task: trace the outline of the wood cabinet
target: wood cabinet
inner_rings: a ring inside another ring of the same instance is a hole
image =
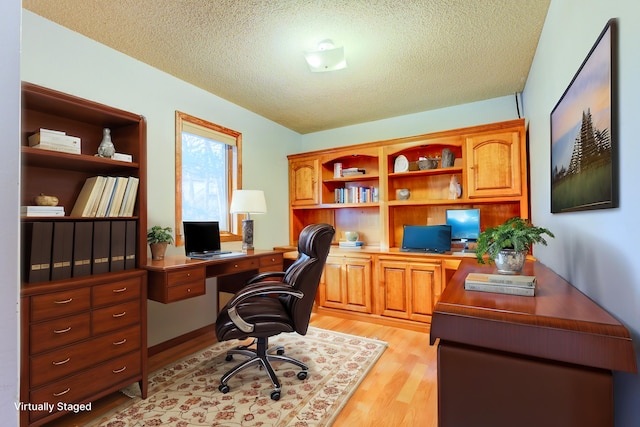
[[[146,330],[147,273],[141,266],[146,264],[146,122],[142,116],[28,83],[23,83],[21,146],[21,206],[34,205],[34,197],[41,194],[57,196],[66,216],[21,217],[22,229],[32,229],[34,224],[52,224],[53,243],[41,248],[52,257],[48,261],[50,267],[56,267],[56,229],[64,230],[66,245],[93,230],[106,230],[106,240],[99,241],[93,231],[85,247],[75,246],[74,255],[86,255],[87,262],[67,258],[62,264],[70,267],[64,275],[46,274],[33,282],[27,272],[34,268],[29,254],[47,239],[39,241],[23,233],[21,304],[21,346],[20,401],[33,403],[50,402],[80,403],[92,401],[138,381],[145,399],[147,392],[147,351]],[[126,178],[133,177],[139,180],[133,217],[70,217],[75,202],[86,180],[97,175]],[[41,129],[60,131],[81,139],[81,153],[72,153],[46,150],[29,146],[28,138]],[[131,155],[131,162],[95,156],[105,128],[109,128],[117,151]],[[64,414],[56,407],[52,413],[44,411],[22,411],[20,415],[21,425],[40,425]],[[129,233],[129,251],[126,255],[115,250],[116,239],[119,248],[124,246],[125,233]],[[100,258],[102,272],[97,273],[98,251],[106,251]]]
[[[288,156],[290,183],[290,245],[295,246],[302,228],[313,223],[328,223],[336,227],[336,235],[319,294],[318,307],[350,313],[366,313],[368,318],[380,321],[392,319],[421,326],[430,322],[432,310],[443,288],[464,256],[449,255],[423,258],[399,257],[404,225],[432,225],[445,223],[448,209],[480,209],[480,230],[495,226],[514,216],[529,218],[529,200],[526,137],[523,119],[514,120],[389,140],[339,147]],[[365,245],[356,258],[367,255],[370,274],[365,266],[338,257],[349,257],[338,250],[338,241],[345,240],[344,231],[357,231]],[[452,195],[450,191],[452,181],[460,184],[460,191]],[[443,162],[443,158],[452,156],[453,162]]]
[[[381,309],[380,314],[384,316],[429,323],[435,303],[441,294],[442,284],[442,270],[441,261],[435,259],[422,261],[380,256],[378,264],[379,272],[379,284]]]
[[[327,259],[319,288],[319,304],[325,307],[334,308],[363,313],[372,313],[371,278],[372,262],[370,257],[330,256]]]
[[[465,144],[467,163],[467,185],[469,198],[511,196],[518,196],[522,194],[521,153],[523,149],[521,141],[525,138],[521,130],[515,130],[497,133],[490,133],[474,136],[467,136]]]

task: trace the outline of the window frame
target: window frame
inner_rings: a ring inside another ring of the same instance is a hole
[[[184,245],[184,238],[182,228],[182,141],[183,123],[186,122],[202,127],[209,130],[227,135],[235,140],[235,146],[228,144],[227,152],[229,168],[227,180],[228,184],[228,195],[227,206],[228,224],[230,224],[230,231],[221,231],[220,236],[221,242],[240,241],[242,240],[241,230],[237,216],[228,212],[231,201],[233,190],[242,189],[242,134],[238,132],[199,118],[176,110],[175,115],[175,229],[175,245],[180,246]]]

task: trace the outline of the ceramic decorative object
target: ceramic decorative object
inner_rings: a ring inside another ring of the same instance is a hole
[[[45,195],[41,193],[40,195],[36,196],[34,202],[35,200],[36,205],[41,206],[57,206],[59,202],[58,198],[56,196],[46,195]]]
[[[452,151],[448,148],[444,148],[442,151],[442,167],[445,168],[449,167],[453,167],[455,161],[455,157]]]
[[[396,199],[399,200],[408,200],[410,197],[410,190],[405,188],[401,189],[397,189],[396,192]]]
[[[98,148],[98,152],[97,154],[99,157],[110,158],[115,154],[115,148],[113,143],[111,139],[110,128],[103,128],[103,138]]]
[[[359,236],[358,232],[354,231],[345,231],[345,237],[347,241],[354,242],[358,241]]]
[[[150,244],[150,248],[152,256],[152,260],[160,260],[164,259],[168,244],[167,242],[161,242],[157,243],[152,243]]]
[[[517,251],[510,249],[501,249],[498,253],[494,261],[497,268],[497,272],[500,274],[513,275],[519,274],[524,265],[528,251]]]
[[[450,179],[449,188],[449,199],[457,199],[461,197],[462,190],[457,178],[456,175],[452,175]]]
[[[418,162],[418,166],[420,170],[424,170],[435,169],[438,167],[438,159],[434,158],[428,158],[424,159],[420,159]]]

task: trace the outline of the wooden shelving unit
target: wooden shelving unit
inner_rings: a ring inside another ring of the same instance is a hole
[[[23,83],[21,150],[21,205],[33,205],[34,197],[40,194],[55,195],[66,211],[65,217],[22,217],[23,225],[38,222],[72,223],[75,232],[78,224],[106,224],[110,227],[125,221],[131,224],[135,241],[135,260],[125,269],[81,276],[72,275],[62,280],[46,280],[31,283],[23,277],[21,291],[21,402],[56,402],[74,403],[89,402],[138,381],[144,398],[147,392],[147,340],[146,336],[147,300],[147,272],[140,267],[147,264],[146,235],[147,224],[146,163],[146,124],[145,117],[29,83]],[[140,179],[134,213],[132,217],[77,218],[69,215],[86,179],[97,175],[135,177]],[[28,137],[43,128],[60,131],[81,138],[81,154],[71,154],[28,147]],[[102,138],[103,128],[109,128],[117,151],[133,155],[132,163],[94,156]],[[56,407],[52,413],[44,411],[21,411],[21,426],[39,426],[64,414]],[[23,238],[22,245],[25,254],[31,249],[32,242]],[[23,265],[23,272],[31,266]],[[23,253],[22,263],[27,261]]]

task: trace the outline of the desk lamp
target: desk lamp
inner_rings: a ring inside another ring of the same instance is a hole
[[[242,214],[246,214],[246,218],[242,222],[242,236],[243,234],[242,247],[243,250],[253,250],[253,221],[250,216],[252,214],[262,214],[267,212],[264,194],[263,190],[235,190],[232,195],[232,199],[230,207],[230,213]]]

